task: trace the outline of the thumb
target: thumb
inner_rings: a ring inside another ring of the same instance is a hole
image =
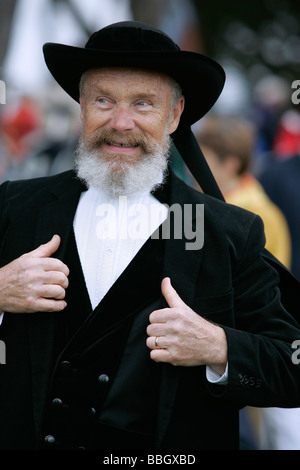
[[[61,239],[59,235],[53,235],[52,239],[48,242],[45,244],[40,245],[40,246],[31,252],[30,251],[31,256],[38,257],[49,257],[54,253],[56,252],[61,242]]]
[[[186,306],[186,305],[177,293],[173,286],[172,286],[170,278],[167,277],[162,280],[161,289],[163,295],[167,303],[171,308],[178,307]]]

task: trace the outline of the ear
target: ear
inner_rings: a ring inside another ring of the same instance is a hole
[[[185,101],[183,95],[177,102],[174,107],[172,114],[170,118],[169,127],[169,134],[172,134],[177,128],[179,124],[182,113],[184,109],[184,107]]]

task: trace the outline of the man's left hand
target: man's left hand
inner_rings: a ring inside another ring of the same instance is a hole
[[[147,347],[152,350],[150,354],[153,361],[170,363],[176,366],[183,366],[187,367],[203,365],[207,365],[211,367],[221,375],[225,372],[227,361],[227,342],[224,330],[220,327],[206,320],[186,305],[174,289],[169,278],[164,278],[161,287],[162,293],[169,307],[151,312],[149,318],[150,324],[147,328]]]

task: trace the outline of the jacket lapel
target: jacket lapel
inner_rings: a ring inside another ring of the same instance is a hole
[[[189,190],[172,174],[170,176],[171,182],[170,203],[170,212],[179,204],[182,211],[182,219],[171,222],[168,218],[164,224],[169,224],[171,237],[165,241],[165,252],[163,273],[163,277],[170,277],[172,285],[182,299],[187,305],[192,306],[195,293],[194,291],[201,264],[202,256],[202,251],[187,249],[191,241],[189,235],[192,229],[194,230],[205,222],[196,218],[198,213],[195,209],[193,214],[190,210],[193,199]],[[174,405],[179,380],[180,368],[175,367],[170,364],[164,364],[162,368],[162,374],[158,422],[157,447],[161,444],[169,422]],[[180,212],[178,207],[176,215],[180,218]],[[166,303],[163,299],[164,307],[168,307]],[[180,232],[178,224],[182,226]],[[187,212],[183,213],[186,208]],[[167,229],[165,233],[169,233]]]
[[[73,172],[70,172],[67,177],[57,183],[52,189],[46,204],[40,206],[39,217],[38,217],[35,240],[35,245],[38,246],[49,241],[55,233],[61,236],[61,243],[59,249],[54,255],[57,259],[63,259],[65,254],[68,241],[73,223],[73,220],[81,192],[86,189],[79,180],[75,178]]]

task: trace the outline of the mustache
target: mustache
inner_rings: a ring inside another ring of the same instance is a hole
[[[125,146],[134,147],[140,146],[145,153],[149,153],[156,150],[156,144],[151,144],[149,140],[145,135],[141,134],[131,134],[125,135],[117,131],[104,129],[98,129],[91,134],[87,136],[81,136],[81,140],[82,139],[87,149],[92,152],[98,149],[103,144],[114,145],[116,144]]]

